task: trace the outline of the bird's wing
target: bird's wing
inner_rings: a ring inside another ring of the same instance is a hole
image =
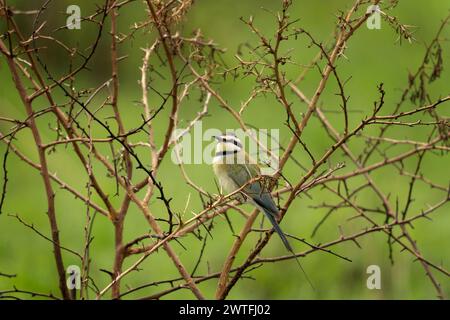
[[[274,216],[278,216],[278,210],[269,192],[264,188],[263,184],[259,181],[254,181],[246,186],[242,191],[245,195],[253,200],[256,204],[264,209],[268,213]],[[242,186],[248,183],[250,180],[260,176],[260,169],[256,164],[248,163],[243,164],[233,164],[229,176],[234,182],[238,186]]]

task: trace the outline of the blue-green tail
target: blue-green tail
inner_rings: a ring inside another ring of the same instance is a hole
[[[314,291],[315,289],[306,273],[293,249],[288,241],[286,236],[281,229],[274,215],[269,211],[263,207],[259,208],[262,209],[266,216],[268,218],[277,234],[278,234],[287,250],[293,255],[297,263],[305,276],[306,279]]]

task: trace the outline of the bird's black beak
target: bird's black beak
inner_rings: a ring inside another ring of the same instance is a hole
[[[221,139],[220,136],[212,136],[212,138],[218,141],[222,140]]]

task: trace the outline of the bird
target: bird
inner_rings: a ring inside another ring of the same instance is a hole
[[[261,170],[257,162],[248,155],[244,149],[241,141],[235,134],[222,134],[214,137],[217,142],[212,163],[213,170],[219,182],[220,187],[229,194],[236,192],[236,198],[242,202],[247,202],[253,205],[261,212],[263,212],[272,225],[275,231],[279,236],[286,249],[294,256],[298,264],[312,288],[314,288],[311,282],[306,274],[286,236],[278,224],[277,219],[280,213],[274,201],[270,192],[261,180]]]

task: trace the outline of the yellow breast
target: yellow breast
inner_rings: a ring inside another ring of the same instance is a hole
[[[228,174],[229,170],[228,166],[230,165],[228,164],[219,164],[215,163],[217,164],[213,164],[213,168],[214,172],[218,179],[221,186],[226,193],[230,193],[238,189],[238,187],[234,182],[229,176]]]

